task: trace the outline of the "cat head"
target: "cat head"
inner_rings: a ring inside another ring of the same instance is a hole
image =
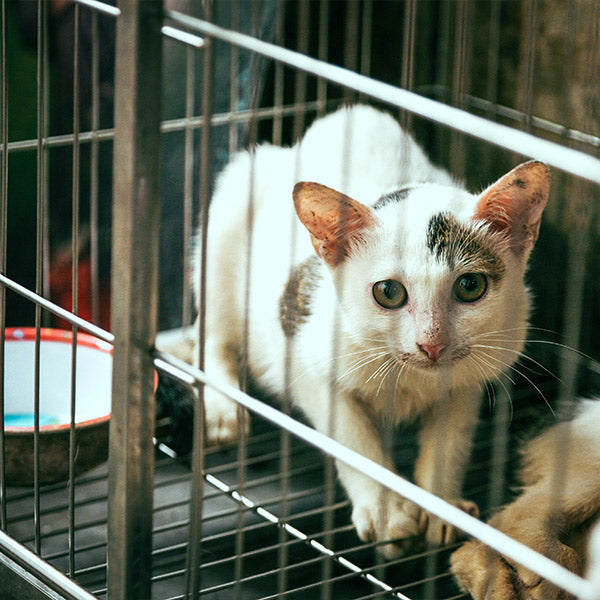
[[[424,372],[434,372],[448,366],[460,368],[467,374],[477,373],[485,380],[510,367],[522,349],[529,309],[529,300],[524,278],[527,261],[538,235],[541,217],[549,192],[549,172],[543,163],[532,161],[518,166],[477,196],[456,187],[428,184],[410,186],[383,196],[371,207],[326,186],[310,182],[296,183],[293,194],[296,212],[309,233],[315,251],[331,271],[339,300],[344,330],[359,344],[382,343],[393,357]]]

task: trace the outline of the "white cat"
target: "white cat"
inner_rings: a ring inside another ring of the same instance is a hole
[[[393,423],[420,418],[420,451],[414,474],[416,483],[475,514],[475,504],[461,499],[462,477],[479,411],[482,386],[512,366],[522,349],[529,308],[528,293],[523,280],[528,257],[536,239],[549,188],[549,174],[544,164],[532,161],[519,166],[478,196],[468,193],[445,172],[433,166],[413,139],[387,114],[366,106],[353,106],[319,119],[309,128],[301,142],[288,149],[266,144],[238,154],[220,175],[210,209],[207,254],[206,373],[237,387],[243,363],[260,387],[290,400],[318,430],[393,470],[393,461],[384,447],[378,427],[384,418]],[[428,543],[439,544],[452,540],[454,530],[340,462],[337,466],[340,480],[353,504],[352,519],[362,540],[384,541],[425,533]],[[236,438],[240,427],[237,406],[208,387],[205,392],[208,439],[216,442]],[[389,543],[382,548],[387,557],[397,554],[399,546]]]

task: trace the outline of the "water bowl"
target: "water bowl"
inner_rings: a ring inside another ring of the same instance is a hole
[[[75,381],[74,448],[74,475],[80,474],[104,462],[108,455],[108,431],[111,407],[112,365],[112,345],[85,333],[78,333],[74,352],[72,331],[44,328],[40,329],[39,359],[36,363],[36,330],[32,328],[6,328],[5,333],[4,361],[5,463],[6,481],[8,485],[25,486],[34,483],[35,397],[39,397],[38,421],[39,425],[39,484],[46,484],[66,480],[69,476],[69,454],[73,381]],[[36,377],[36,364],[40,367]]]

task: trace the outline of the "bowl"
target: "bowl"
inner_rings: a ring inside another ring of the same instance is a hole
[[[41,328],[39,350],[39,483],[46,484],[67,480],[69,476],[69,453],[71,417],[72,362],[75,354],[75,417],[74,422],[75,446],[74,475],[80,474],[104,462],[108,456],[108,435],[111,405],[112,371],[112,345],[85,333],[77,333],[75,352],[73,352],[73,333],[69,330]],[[36,328],[6,328],[5,333],[4,391],[5,433],[5,475],[7,485],[28,486],[34,482],[34,403],[36,384]]]

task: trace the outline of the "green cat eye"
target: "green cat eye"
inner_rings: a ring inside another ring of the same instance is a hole
[[[408,297],[406,289],[403,284],[396,280],[388,279],[374,283],[372,290],[374,298],[379,305],[387,309],[396,309],[405,305],[407,301]]]
[[[474,302],[480,299],[485,293],[487,289],[487,280],[486,276],[480,273],[468,273],[460,276],[454,283],[453,290],[455,297],[462,302]]]

